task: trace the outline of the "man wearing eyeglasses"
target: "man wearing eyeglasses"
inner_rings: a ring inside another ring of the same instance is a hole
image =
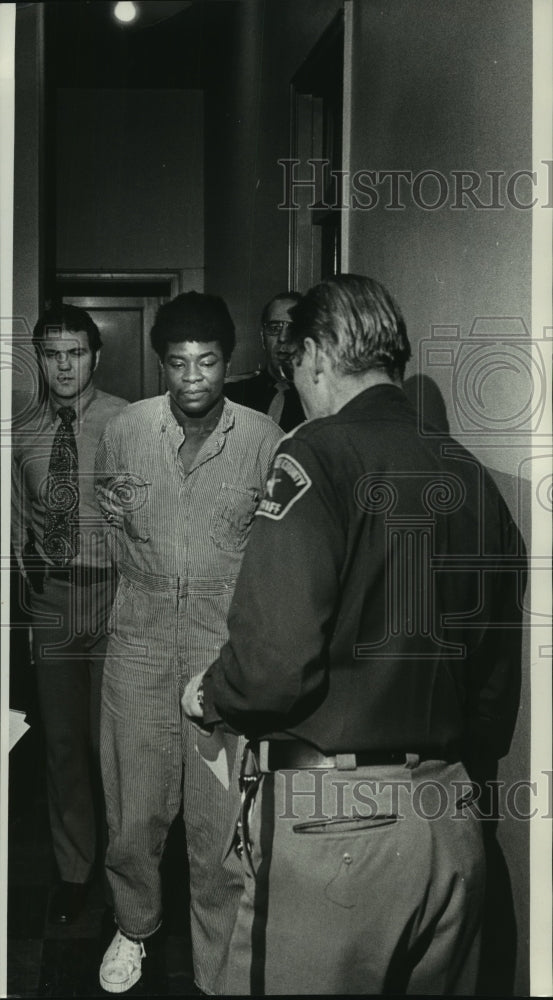
[[[286,378],[286,366],[290,359],[289,331],[291,324],[290,312],[300,299],[300,294],[296,292],[284,292],[277,295],[264,306],[261,318],[261,337],[266,356],[266,367],[252,377],[242,379],[235,382],[226,382],[225,393],[230,400],[268,414],[285,432],[289,432],[305,420],[305,416],[297,391],[292,382]]]

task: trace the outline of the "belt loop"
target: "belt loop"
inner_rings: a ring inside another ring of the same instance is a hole
[[[357,769],[357,760],[355,754],[336,754],[336,769],[345,771]]]
[[[261,740],[259,743],[259,754],[258,761],[259,771],[266,773],[269,771],[269,749],[270,745],[268,740]]]
[[[406,753],[405,766],[409,769],[413,769],[419,765],[420,761],[420,756],[415,753]]]

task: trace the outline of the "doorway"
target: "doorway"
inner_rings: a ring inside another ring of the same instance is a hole
[[[56,295],[65,303],[76,305],[86,310],[98,326],[103,344],[99,363],[95,376],[95,383],[102,391],[125,398],[131,402],[157,395],[162,391],[161,376],[156,356],[150,345],[149,336],[158,307],[179,292],[181,283],[178,273],[142,274],[95,274],[73,273],[57,274]]]
[[[344,13],[340,10],[291,81],[290,99],[291,143],[291,163],[311,165],[313,185],[294,193],[297,210],[290,212],[289,249],[289,288],[305,290],[325,278],[340,273],[342,252],[341,237],[342,213],[342,195],[337,180],[343,168],[344,46]]]

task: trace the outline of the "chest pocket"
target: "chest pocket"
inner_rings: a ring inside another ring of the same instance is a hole
[[[231,552],[240,552],[245,546],[249,531],[259,498],[259,492],[254,489],[247,489],[223,483],[214,507],[211,522],[211,537],[217,546],[223,550]]]

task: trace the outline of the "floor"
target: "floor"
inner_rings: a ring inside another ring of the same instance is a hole
[[[48,914],[50,897],[56,881],[56,870],[50,842],[45,787],[43,740],[39,720],[34,719],[30,729],[10,753],[8,892],[8,997],[107,997],[98,982],[98,971],[102,955],[114,933],[113,914],[105,907],[101,871],[92,883],[84,910],[75,923],[66,928],[49,923]],[[193,984],[188,917],[186,850],[181,820],[173,825],[166,850],[163,867],[164,895],[164,926],[146,945],[147,957],[143,962],[143,977],[125,996],[191,996],[199,993]]]

